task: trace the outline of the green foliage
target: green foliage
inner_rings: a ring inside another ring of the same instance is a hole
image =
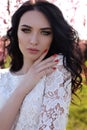
[[[82,90],[83,91],[77,92],[77,94],[80,98],[80,100],[78,99],[74,101],[77,105],[71,103],[70,107],[70,111],[68,123],[67,128],[66,130],[87,130],[87,85],[83,85]]]
[[[87,59],[85,62],[85,66],[87,67]]]
[[[4,68],[8,68],[10,66],[11,58],[8,56],[7,56],[4,64]]]

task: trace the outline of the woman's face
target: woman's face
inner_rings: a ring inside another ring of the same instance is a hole
[[[49,50],[51,43],[53,38],[52,29],[50,25],[50,24],[45,16],[40,12],[35,10],[36,11],[29,11],[23,14],[23,16],[21,17],[18,29],[18,35],[19,47],[23,55],[25,61],[26,60],[30,60],[34,61],[40,57],[40,56],[46,49]]]

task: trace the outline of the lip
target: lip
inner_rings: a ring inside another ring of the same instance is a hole
[[[27,48],[28,52],[34,54],[38,53],[40,51],[38,49],[34,48]]]

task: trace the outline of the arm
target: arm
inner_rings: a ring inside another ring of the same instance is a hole
[[[36,61],[35,62],[31,67],[28,72],[23,78],[23,79],[19,85],[8,99],[5,104],[0,110],[0,129],[3,130],[10,130],[15,120],[17,114],[20,109],[24,99],[28,93],[32,90],[42,77],[46,74],[52,73],[54,70],[52,68],[48,70],[48,67],[51,67],[57,64],[54,60],[54,57],[51,57],[47,59],[42,61],[43,57],[44,59],[44,54]]]
[[[18,112],[22,103],[25,96],[25,93],[21,91],[22,90],[18,87],[14,92],[9,99],[8,98],[5,104],[1,110],[0,111],[0,129],[3,130],[10,130],[12,126]]]
[[[71,101],[71,86],[70,81],[71,83],[71,77],[70,73],[66,71],[66,68],[65,70],[62,64],[62,62],[60,59],[57,67],[57,69],[54,73],[47,77],[46,86],[45,92],[43,100],[42,108],[40,116],[38,130],[64,130],[66,127],[68,113],[70,101]]]

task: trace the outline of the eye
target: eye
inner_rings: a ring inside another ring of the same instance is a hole
[[[49,35],[53,33],[50,31],[42,31],[41,34],[45,35]]]
[[[21,31],[23,31],[25,33],[30,33],[31,31],[31,30],[26,28],[22,28]]]

